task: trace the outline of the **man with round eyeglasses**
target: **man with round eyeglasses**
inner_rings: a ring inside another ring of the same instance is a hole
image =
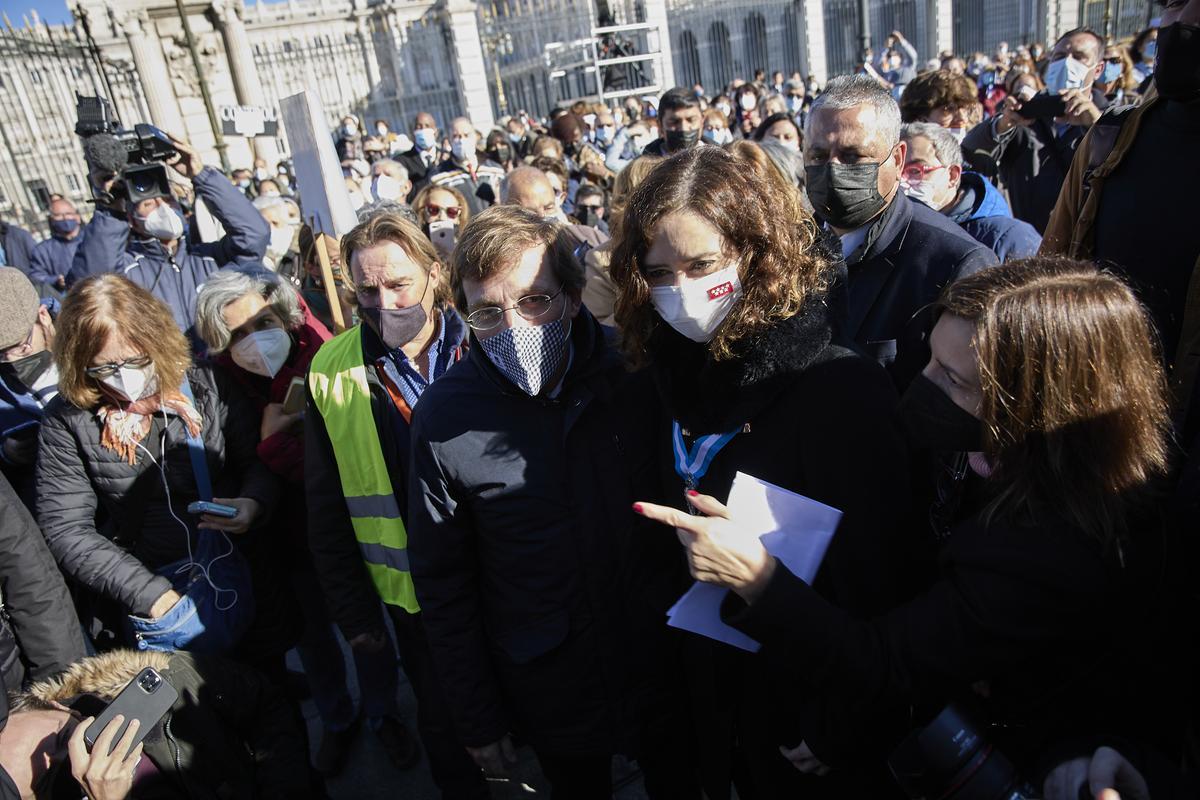
[[[600,325],[581,303],[584,272],[565,227],[540,211],[504,203],[473,217],[460,234],[452,271],[456,301],[472,332],[468,355],[426,391],[413,416],[407,552],[436,671],[460,742],[489,777],[504,778],[513,764],[513,736],[531,746],[555,797],[611,798],[611,756],[621,753],[637,757],[650,798],[689,796],[690,776],[684,756],[665,752],[679,743],[668,693],[657,679],[663,663],[661,619],[648,595],[662,590],[662,575],[645,574],[656,561],[642,551],[666,541],[634,526],[631,487],[654,481],[649,414],[624,391],[630,378]]]

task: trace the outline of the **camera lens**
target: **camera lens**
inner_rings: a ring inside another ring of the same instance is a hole
[[[147,693],[152,693],[159,687],[162,679],[157,675],[153,673],[143,675],[139,683],[140,687]]]

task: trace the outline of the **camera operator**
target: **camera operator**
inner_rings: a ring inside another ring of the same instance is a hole
[[[90,171],[88,175],[96,194],[96,211],[86,230],[67,278],[67,286],[96,273],[117,271],[164,302],[170,309],[177,324],[188,335],[194,347],[201,344],[193,329],[197,289],[208,275],[229,263],[260,266],[270,239],[270,227],[242,192],[232,185],[219,170],[204,165],[198,153],[190,145],[172,136],[170,140],[179,154],[166,162],[191,183],[196,192],[227,232],[219,241],[189,246],[186,240],[184,220],[177,202],[166,189],[151,193],[133,205],[114,195],[120,172],[115,168],[121,159],[107,158],[107,143],[99,134],[86,140]]]

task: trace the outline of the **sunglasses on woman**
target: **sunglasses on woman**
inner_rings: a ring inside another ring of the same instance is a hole
[[[448,219],[457,219],[461,210],[458,206],[452,206],[444,207],[432,203],[428,203],[425,208],[427,215],[432,218],[437,216],[444,210]]]

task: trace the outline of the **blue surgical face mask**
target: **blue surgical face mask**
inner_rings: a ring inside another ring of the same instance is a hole
[[[522,139],[522,135],[515,133],[511,132],[507,134],[509,141],[513,144],[519,144]]]
[[[1155,61],[1157,49],[1156,40],[1150,40],[1143,47],[1142,51],[1144,59],[1148,60],[1152,62]]]
[[[1046,91],[1052,94],[1057,94],[1069,89],[1078,89],[1084,86],[1090,68],[1084,63],[1072,57],[1067,57],[1053,61],[1047,66],[1045,76]]]
[[[436,130],[429,128],[422,128],[414,131],[414,140],[419,150],[427,150],[433,148],[437,142]]]
[[[79,226],[80,222],[78,219],[68,218],[64,219],[51,220],[50,225],[52,232],[61,236],[67,236],[74,232]]]
[[[1119,79],[1122,73],[1122,65],[1117,63],[1106,63],[1104,69],[1100,78],[1100,82],[1106,84],[1111,83]]]

